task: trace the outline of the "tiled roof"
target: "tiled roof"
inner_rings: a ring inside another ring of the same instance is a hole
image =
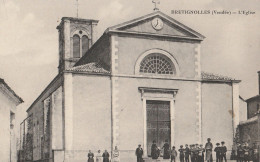
[[[258,101],[260,97],[260,95],[255,95],[257,96],[254,96],[246,100],[246,102],[257,99]]]
[[[213,80],[228,81],[235,81],[236,79],[229,77],[215,74],[211,73],[203,72],[201,72],[201,76],[202,80]]]
[[[84,65],[76,66],[69,69],[67,70],[70,71],[82,72],[97,73],[102,73],[109,74],[110,72],[104,69],[99,63],[93,62],[94,63],[89,63]]]
[[[4,80],[5,79],[0,78],[0,83],[1,83],[9,90],[7,91],[11,91],[10,92],[14,97],[18,99],[20,103],[24,102],[22,98],[17,95],[8,85]]]

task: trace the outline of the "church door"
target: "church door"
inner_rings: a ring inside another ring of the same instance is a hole
[[[156,141],[157,147],[163,148],[162,147],[167,139],[170,145],[171,139],[171,131],[170,112],[170,102],[168,101],[153,101],[148,100],[146,103],[147,117],[147,144],[148,156],[151,156],[151,148],[153,141]]]

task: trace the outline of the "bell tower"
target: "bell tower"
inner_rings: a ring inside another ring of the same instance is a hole
[[[59,33],[59,65],[58,70],[59,68],[59,73],[69,68],[73,67],[76,62],[83,56],[85,55],[88,50],[94,43],[97,39],[97,34],[96,27],[98,23],[98,20],[84,19],[68,17],[63,17],[60,24],[56,27]]]

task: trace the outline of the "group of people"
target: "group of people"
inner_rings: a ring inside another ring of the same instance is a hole
[[[98,153],[96,155],[96,160],[95,162],[110,162],[109,158],[110,156],[108,152],[107,151],[106,149],[102,155],[100,150],[98,150]],[[119,151],[116,145],[115,148],[113,152],[113,162],[119,162]],[[88,157],[88,162],[94,162],[94,157],[94,153],[91,152],[91,150],[89,150]]]
[[[248,161],[259,162],[259,152],[256,144],[254,142],[253,146],[250,147],[247,142],[243,143],[244,144],[237,143],[236,156],[236,158],[238,162],[246,162]]]
[[[213,145],[210,138],[208,138],[204,148],[203,145],[195,144],[188,145],[188,144],[185,145],[185,149],[182,144],[178,150],[177,151],[174,145],[171,149],[168,140],[165,140],[165,143],[162,148],[163,152],[163,159],[171,159],[171,162],[175,162],[177,158],[178,153],[179,155],[180,162],[205,162],[203,161],[212,162],[213,160],[212,155],[213,151]],[[216,153],[216,162],[221,162],[225,160],[225,162],[227,161],[226,159],[226,155],[227,149],[225,145],[225,141],[221,142],[221,147],[219,143],[216,144],[217,146],[214,150]],[[153,141],[153,143],[151,147],[151,155],[152,159],[157,159],[161,155],[161,151],[159,147],[157,147],[156,142],[157,141]],[[140,162],[140,160],[137,160],[137,162]]]
[[[151,148],[151,155],[152,159],[158,159],[161,155],[161,150],[163,150],[163,159],[171,159],[171,162],[175,162],[177,159],[178,153],[180,162],[213,162],[213,151],[214,151],[216,155],[216,162],[227,162],[226,154],[227,152],[227,148],[224,141],[220,143],[216,143],[216,147],[213,149],[213,145],[209,137],[205,146],[197,144],[192,144],[190,145],[186,144],[184,148],[181,144],[179,149],[176,149],[175,146],[170,146],[168,140],[166,140],[162,148],[157,147],[156,142],[157,141],[153,141]],[[232,152],[236,155],[237,162],[245,162],[249,161],[258,162],[259,160],[259,156],[258,149],[255,144],[251,147],[248,146],[248,144],[237,144],[236,153]],[[96,158],[96,162],[110,162],[109,158],[110,156],[106,149],[102,155],[99,149]],[[140,144],[139,144],[135,152],[137,158],[137,162],[143,162],[143,150]],[[111,162],[119,162],[119,151],[116,145],[112,156]],[[94,154],[89,149],[88,158],[88,162],[94,162]]]

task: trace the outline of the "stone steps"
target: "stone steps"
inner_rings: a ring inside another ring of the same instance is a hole
[[[144,162],[168,162],[172,161],[169,159],[158,158],[158,159],[147,158],[143,158]]]

